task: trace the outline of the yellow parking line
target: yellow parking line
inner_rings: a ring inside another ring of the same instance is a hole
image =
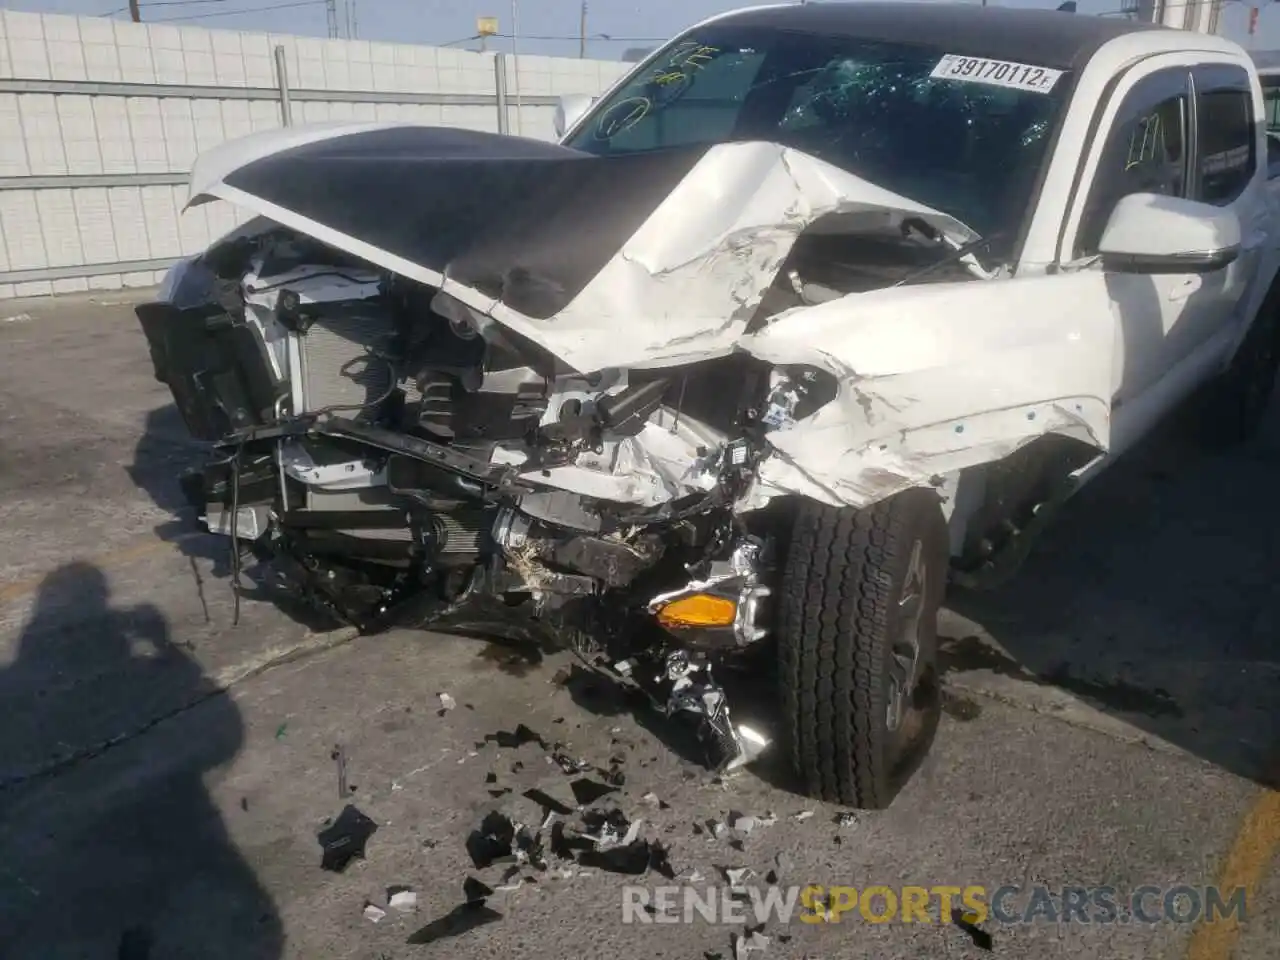
[[[1246,914],[1254,909],[1259,886],[1280,843],[1280,791],[1266,790],[1250,805],[1224,863],[1217,882],[1224,899],[1235,888],[1243,887],[1245,891]],[[1185,960],[1230,960],[1240,934],[1239,921],[1232,913],[1209,923],[1202,921],[1193,933]]]
[[[87,558],[82,561],[91,564],[108,573],[112,568],[178,547],[184,541],[205,535],[197,531],[166,540],[153,536],[142,538],[137,542],[125,547]],[[44,574],[0,585],[0,604],[10,603],[35,593],[45,578]]]

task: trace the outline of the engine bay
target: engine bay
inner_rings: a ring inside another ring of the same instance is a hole
[[[673,367],[578,372],[454,299],[284,228],[270,224],[217,245],[173,277],[167,297],[138,309],[158,379],[168,384],[193,436],[213,444],[209,462],[182,480],[186,496],[209,531],[230,537],[237,585],[243,545],[278,571],[307,602],[366,633],[397,623],[494,631],[511,628],[623,663],[638,648],[657,653],[667,709],[699,712],[725,757],[742,759],[746,745],[727,719],[706,655],[741,650],[768,636],[768,581],[778,526],[770,511],[734,512],[773,431],[785,429],[836,397],[836,378],[816,367],[775,367],[740,351]],[[818,236],[799,242],[752,323],[767,323],[770,313],[924,275],[954,277],[965,268],[899,236],[895,239]]]

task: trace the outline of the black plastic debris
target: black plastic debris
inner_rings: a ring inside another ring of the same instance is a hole
[[[516,827],[510,819],[493,810],[485,817],[480,826],[469,835],[466,844],[467,851],[477,869],[483,869],[497,862],[504,862],[513,857],[512,848],[515,841]]]
[[[552,825],[549,849],[552,855],[562,860],[575,860],[576,851],[593,849],[594,843],[588,838],[575,835],[571,836],[563,822],[557,822]]]
[[[523,796],[537,804],[543,809],[544,817],[548,811],[565,816],[573,814],[573,808],[542,790],[534,788],[524,792]]]
[[[538,743],[544,750],[549,749],[544,738],[523,724],[519,724],[514,731],[499,731],[495,733],[488,734],[484,737],[485,742],[494,742],[502,749],[514,749],[529,743]]]
[[[523,770],[524,764],[520,761],[514,761],[511,766],[511,771],[514,773],[518,773]]]
[[[578,857],[577,863],[584,868],[594,868],[617,874],[634,875],[644,874],[648,869],[652,856],[649,841],[639,840],[625,846],[613,847],[602,850],[598,849],[583,851]]]
[[[570,788],[579,807],[589,806],[607,795],[616,791],[616,787],[584,777],[570,782]]]
[[[427,924],[407,938],[406,943],[410,945],[426,945],[440,940],[458,936],[502,919],[502,914],[488,906],[485,901],[481,900],[456,906],[450,913]]]
[[[367,841],[378,829],[377,824],[352,805],[347,805],[333,823],[319,832],[318,839],[323,849],[321,868],[341,873],[353,859],[364,859]]]
[[[549,754],[551,761],[560,767],[565,774],[570,775],[581,773],[591,769],[591,765],[583,760],[573,758],[562,750],[558,743],[555,749]]]
[[[952,908],[950,916],[950,922],[959,929],[966,933],[978,948],[987,951],[993,950],[993,939],[992,935],[964,918],[963,914]]]
[[[145,927],[132,927],[122,932],[117,951],[117,960],[149,960],[153,942],[153,938],[149,929]]]
[[[495,773],[491,771],[486,775],[485,782],[488,784],[492,784],[497,782],[497,777]]]
[[[474,877],[468,876],[463,883],[463,896],[466,903],[482,902],[494,894],[493,889],[483,882]]]
[[[240,804],[242,811],[247,812],[249,808],[249,803],[247,797],[241,797]]]
[[[621,810],[615,808],[607,811],[593,810],[586,811],[582,814],[581,821],[588,832],[600,841],[603,846],[619,842],[630,831],[631,823]]]
[[[488,792],[491,797],[496,799],[512,792],[511,788],[507,787],[496,789],[490,789]]]

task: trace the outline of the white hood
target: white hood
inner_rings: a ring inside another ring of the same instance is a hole
[[[868,229],[918,217],[956,245],[977,239],[977,233],[948,215],[878,186],[804,153],[767,142],[726,143],[691,152],[616,159],[591,157],[562,147],[517,138],[400,124],[332,124],[264,132],[223,145],[199,157],[191,177],[192,205],[215,196],[432,287],[533,342],[576,370],[664,365],[730,351],[801,233],[809,228]],[[549,309],[536,312],[511,292],[517,273]],[[541,197],[503,195],[494,183],[545,184]],[[456,211],[459,193],[475,195],[466,209],[476,223],[473,236]],[[397,235],[394,220],[413,226]],[[399,192],[385,184],[401,176]],[[435,242],[448,233],[452,247]],[[310,176],[311,190],[295,182]]]

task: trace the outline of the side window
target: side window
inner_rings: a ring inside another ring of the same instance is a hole
[[[1189,73],[1182,69],[1171,69],[1152,74],[1137,83],[1126,95],[1114,119],[1090,187],[1076,239],[1075,257],[1094,255],[1108,219],[1120,199],[1134,193],[1152,193],[1174,196],[1186,196]]]
[[[1249,76],[1241,67],[1225,66],[1199,67],[1193,72],[1196,95],[1197,161],[1197,184],[1193,199],[1221,206],[1229,204],[1239,197],[1251,180],[1257,167],[1255,121]]]

